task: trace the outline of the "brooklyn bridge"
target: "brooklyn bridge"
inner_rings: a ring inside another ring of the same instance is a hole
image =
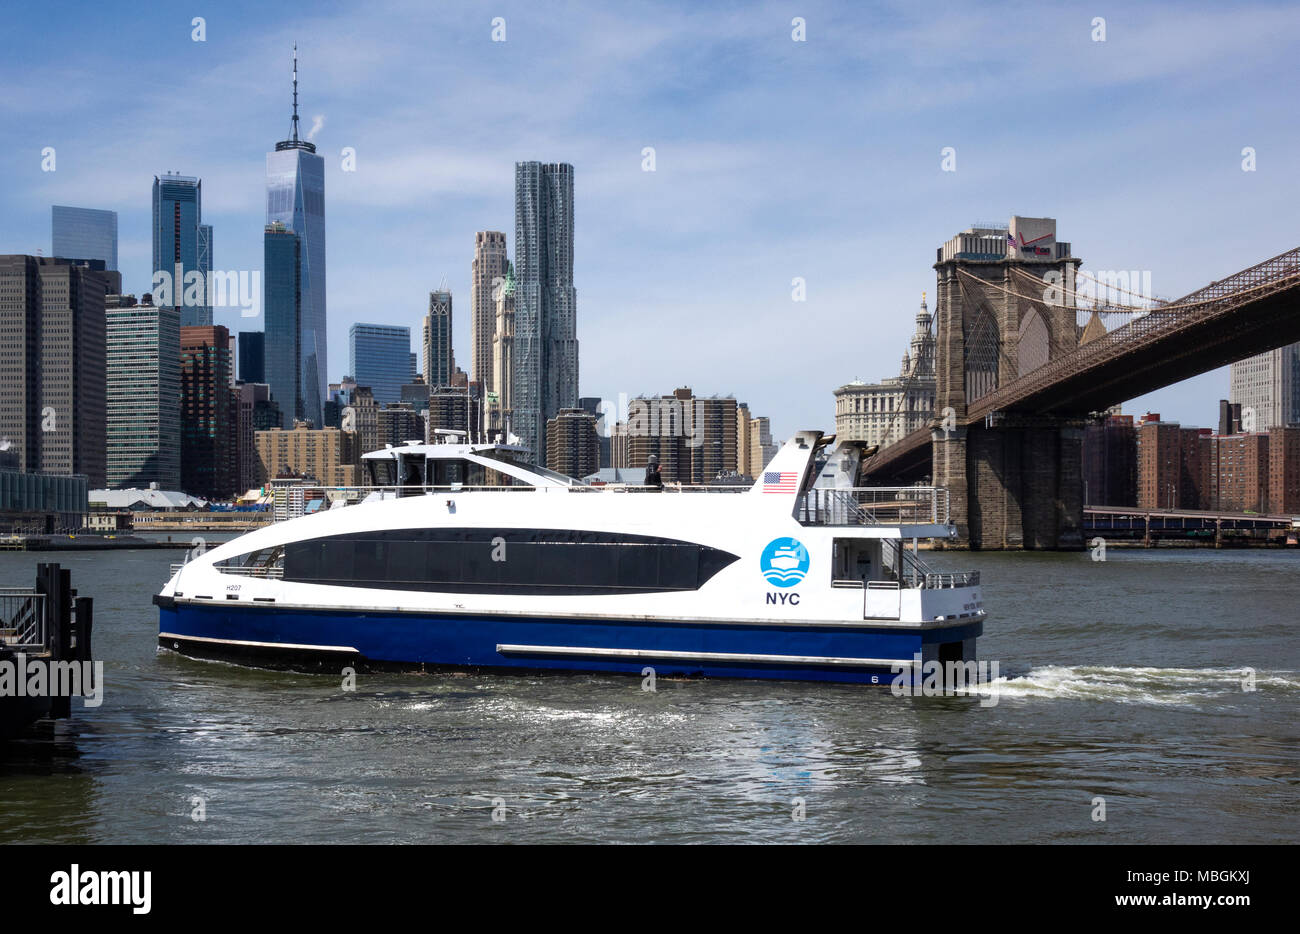
[[[1132,305],[1081,301],[1089,283],[1068,243],[1056,241],[1052,219],[1013,217],[1008,231],[973,229],[955,237],[938,250],[934,417],[930,424],[881,449],[866,465],[868,483],[893,486],[927,479],[948,489],[959,542],[983,549],[1075,549],[1085,547],[1081,444],[1084,427],[1108,407],[1239,360],[1300,340],[1300,248],[1282,253],[1175,300],[1151,302],[1134,293]]]

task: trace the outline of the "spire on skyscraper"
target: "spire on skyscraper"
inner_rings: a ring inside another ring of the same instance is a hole
[[[299,117],[298,112],[297,46],[295,41],[293,48],[291,138],[276,143],[276,151],[281,151],[295,149],[302,149],[314,153],[316,149],[314,143],[299,139],[298,130]]]
[[[292,73],[293,99],[292,124],[292,141],[298,141],[298,121],[299,119],[297,109],[297,47],[295,42],[293,48],[293,69]]]

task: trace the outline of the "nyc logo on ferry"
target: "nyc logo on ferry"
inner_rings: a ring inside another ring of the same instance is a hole
[[[806,576],[809,568],[810,560],[807,548],[795,538],[777,538],[768,543],[760,557],[761,572],[771,585],[782,588],[790,588],[801,582]],[[778,602],[770,598],[778,595],[769,595],[769,602]]]

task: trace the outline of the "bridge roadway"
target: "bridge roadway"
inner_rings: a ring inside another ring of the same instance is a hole
[[[1148,541],[1154,538],[1214,538],[1217,544],[1223,537],[1223,533],[1247,533],[1243,536],[1255,539],[1275,537],[1274,532],[1293,540],[1300,534],[1300,517],[1296,516],[1181,509],[1147,510],[1131,507],[1101,506],[1084,506],[1084,527],[1085,535],[1133,539],[1141,537]]]

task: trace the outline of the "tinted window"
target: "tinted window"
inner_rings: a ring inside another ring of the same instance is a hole
[[[598,594],[695,590],[738,558],[731,553],[693,543],[646,536],[560,530],[412,529],[355,533],[292,543],[285,547],[284,580],[302,582],[436,592],[546,594]]]

